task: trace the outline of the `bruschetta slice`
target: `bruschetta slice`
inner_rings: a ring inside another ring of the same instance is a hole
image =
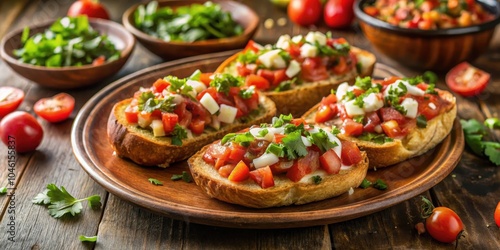
[[[304,114],[303,118],[310,122],[315,122],[324,127],[334,127],[340,129],[339,138],[355,142],[368,156],[371,168],[384,167],[395,164],[424,153],[438,145],[451,131],[456,116],[457,110],[455,97],[449,92],[435,88],[433,84],[426,84],[422,77],[408,78],[391,77],[384,80],[374,80],[369,77],[356,79],[355,85],[351,86],[346,83],[341,84],[335,92],[323,98],[321,102]]]
[[[371,53],[352,46],[343,38],[332,38],[330,34],[325,34],[315,31],[309,33],[305,36],[300,35],[292,37],[288,35],[282,35],[275,44],[262,46],[251,40],[244,50],[230,57],[217,68],[216,72],[222,72],[245,77],[245,83],[249,86],[255,86],[275,102],[278,114],[291,114],[298,117],[318,102],[329,93],[330,89],[343,82],[354,83],[355,76],[371,76],[376,60],[375,56]]]
[[[303,204],[326,199],[346,193],[350,190],[359,186],[366,176],[368,168],[368,160],[365,152],[360,151],[354,142],[341,142],[334,134],[313,125],[306,124],[304,120],[282,115],[274,118],[271,124],[261,124],[236,133],[229,133],[220,140],[206,146],[188,160],[191,173],[197,185],[211,197],[227,202],[248,207],[259,208],[285,206],[293,204]]]
[[[174,162],[186,159],[205,145],[219,139],[228,132],[240,130],[253,124],[269,121],[276,113],[275,104],[268,98],[261,94],[253,87],[243,86],[242,80],[227,74],[216,74],[209,76],[197,72],[187,78],[178,78],[174,76],[169,76],[159,79],[150,87],[140,88],[133,97],[119,102],[115,104],[109,117],[107,128],[109,141],[119,157],[127,158],[140,165],[165,167]]]

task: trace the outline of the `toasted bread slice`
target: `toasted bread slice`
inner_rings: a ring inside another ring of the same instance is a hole
[[[127,99],[117,103],[110,114],[107,127],[108,138],[116,154],[120,157],[127,158],[140,165],[147,166],[151,166],[168,167],[170,163],[186,159],[192,155],[205,145],[223,137],[226,133],[237,131],[252,125],[270,121],[276,112],[275,104],[268,98],[261,95],[259,101],[260,103],[258,113],[245,117],[240,118],[232,124],[227,124],[223,126],[218,130],[207,128],[203,134],[182,140],[182,146],[171,145],[171,137],[154,137],[152,132],[135,125],[129,125],[125,117],[125,110],[132,99]]]
[[[322,181],[318,184],[307,182],[293,182],[285,176],[274,176],[274,180],[275,186],[263,189],[252,180],[247,180],[243,182],[233,182],[221,176],[213,166],[206,163],[202,157],[209,145],[208,145],[190,158],[188,162],[192,176],[198,186],[211,197],[230,203],[237,204],[248,207],[261,208],[285,206],[294,204],[298,205],[326,199],[340,195],[347,192],[351,189],[359,186],[366,176],[368,168],[368,159],[365,152],[361,152],[363,159],[358,164],[354,165],[348,170],[341,170],[338,174],[322,176]]]
[[[403,139],[395,139],[391,142],[386,142],[382,144],[361,140],[355,137],[338,134],[337,136],[342,140],[347,140],[355,142],[361,150],[366,151],[370,164],[370,168],[377,168],[389,166],[423,154],[438,145],[451,131],[457,112],[456,99],[450,92],[446,91],[440,90],[442,98],[449,102],[449,109],[428,121],[426,128],[420,128],[416,127],[409,132]],[[311,122],[314,121],[315,114],[318,109],[319,103],[303,115],[304,120]],[[334,122],[323,125],[326,127],[336,123]]]
[[[278,114],[291,114],[295,117],[300,117],[303,113],[316,104],[321,101],[322,98],[330,93],[331,89],[335,89],[336,85],[345,82],[353,84],[357,76],[371,76],[373,72],[376,61],[375,55],[367,51],[355,47],[351,47],[351,51],[355,54],[362,67],[359,73],[354,69],[349,73],[341,75],[331,75],[330,79],[316,82],[305,82],[300,85],[296,86],[289,90],[278,92],[270,91],[262,92],[274,101],[276,105]],[[234,64],[239,54],[239,52],[226,60],[217,68],[215,72],[222,73],[230,73],[236,76]]]

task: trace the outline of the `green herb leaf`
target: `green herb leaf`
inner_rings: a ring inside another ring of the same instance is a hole
[[[148,181],[154,185],[160,186],[164,185],[162,184],[164,183],[154,178],[149,178]]]
[[[189,93],[193,91],[193,87],[189,85],[186,84],[187,80],[187,78],[179,78],[175,76],[168,76],[164,78],[164,80],[170,83],[169,90],[172,92],[178,93],[182,95],[189,96]]]
[[[373,183],[373,187],[380,190],[386,190],[388,187],[386,183],[380,179],[377,179],[375,183]]]
[[[287,134],[284,138],[283,136],[282,141],[285,146],[288,150],[286,152],[288,159],[290,160],[307,155],[308,151],[302,140],[300,131],[294,131],[294,132]]]
[[[284,157],[285,155],[285,147],[283,144],[271,143],[267,146],[266,153],[271,153],[277,156],[278,157]]]
[[[79,238],[80,241],[83,242],[97,242],[98,236],[88,236],[80,235]]]
[[[500,119],[499,119],[495,117],[496,118],[488,118],[484,121],[484,125],[489,128],[491,129],[495,129],[500,128]]]
[[[420,128],[426,128],[427,124],[427,118],[425,116],[421,115],[420,115],[416,118],[417,126]]]
[[[182,140],[187,138],[187,131],[183,127],[178,124],[176,124],[172,133],[171,143],[174,145],[178,146],[182,146]]]
[[[373,183],[366,179],[363,179],[362,183],[360,185],[361,188],[365,189],[371,186],[372,184]]]
[[[247,99],[251,98],[254,95],[255,91],[255,85],[254,87],[253,85],[245,89],[240,90],[239,94],[242,98]]]
[[[193,180],[191,180],[191,176],[186,171],[182,171],[182,174],[176,174],[172,175],[171,180],[175,181],[180,180],[182,180],[188,183],[189,183]]]
[[[210,86],[214,87],[217,91],[218,92],[223,93],[227,95],[229,95],[229,91],[231,87],[238,87],[242,85],[243,81],[240,77],[236,77],[230,74],[219,74],[215,75],[215,78],[210,82]]]
[[[322,129],[318,129],[320,130],[316,133],[310,133],[307,137],[314,145],[318,146],[321,151],[321,152],[325,152],[328,150],[337,146],[337,143],[330,141],[327,132]]]
[[[364,141],[368,141],[373,142],[377,144],[383,144],[388,142],[392,142],[394,141],[392,138],[388,137],[384,134],[370,133],[365,132],[357,138]]]
[[[356,86],[366,91],[372,88],[372,81],[371,77],[367,76],[362,78],[358,76],[355,81],[355,86]]]
[[[318,175],[315,175],[311,177],[312,180],[314,184],[319,185],[322,181],[322,177]]]
[[[484,145],[484,152],[491,162],[498,166],[500,166],[500,143],[494,142],[485,142]]]
[[[7,187],[1,187],[0,190],[0,195],[4,195],[7,194],[8,190]]]

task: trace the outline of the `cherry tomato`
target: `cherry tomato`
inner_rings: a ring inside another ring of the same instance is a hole
[[[86,15],[89,17],[105,19],[110,19],[108,12],[104,5],[102,4],[97,0],[78,0],[73,3],[70,7],[67,13],[67,15],[72,17],[80,15]]]
[[[50,122],[54,123],[63,121],[67,119],[73,111],[75,103],[75,99],[71,95],[64,93],[60,93],[50,98],[43,98],[36,102],[34,106],[34,110],[37,115]]]
[[[5,116],[0,122],[0,137],[4,144],[8,146],[10,149],[14,149],[16,152],[21,153],[32,151],[36,149],[42,141],[43,137],[43,130],[41,126],[38,122],[35,117],[26,112],[22,111],[15,111]]]
[[[327,25],[332,28],[343,28],[347,27],[351,24],[354,19],[354,15],[353,6],[354,0],[330,0],[325,4],[324,13],[324,20]]]
[[[302,26],[306,26],[314,24],[318,21],[321,16],[322,6],[320,0],[291,0],[288,6],[287,10],[288,16],[290,20],[297,24]]]
[[[495,222],[498,227],[500,227],[500,201],[497,205],[496,210],[495,208],[494,216]]]
[[[463,96],[468,97],[477,95],[481,93],[486,87],[490,80],[490,74],[473,66],[466,62],[464,62],[459,64],[453,68],[447,73],[446,78],[446,83],[451,90]]]
[[[23,100],[25,95],[23,90],[13,87],[6,86],[2,86],[1,88],[0,86],[0,119],[6,115],[17,109]]]
[[[452,210],[446,207],[434,207],[430,201],[424,197],[421,197],[424,203],[424,217],[426,217],[425,224],[426,231],[435,239],[438,241],[446,243],[451,243],[459,238],[463,230],[463,225],[462,221],[458,215]]]

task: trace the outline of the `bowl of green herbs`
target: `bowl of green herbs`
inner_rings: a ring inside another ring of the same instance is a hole
[[[88,18],[84,16],[64,17],[39,25],[27,27],[23,29],[14,31],[6,35],[2,40],[0,46],[0,53],[3,60],[16,72],[22,76],[42,86],[57,89],[71,89],[83,87],[98,83],[116,73],[122,68],[130,56],[135,46],[135,38],[122,25],[108,20]]]
[[[259,16],[250,8],[240,2],[219,0],[207,1],[196,0],[192,1],[172,0],[170,1],[153,1],[143,4],[137,4],[131,7],[123,14],[122,19],[124,25],[137,39],[144,47],[165,60],[169,60],[215,52],[243,48],[256,32],[259,25]]]

